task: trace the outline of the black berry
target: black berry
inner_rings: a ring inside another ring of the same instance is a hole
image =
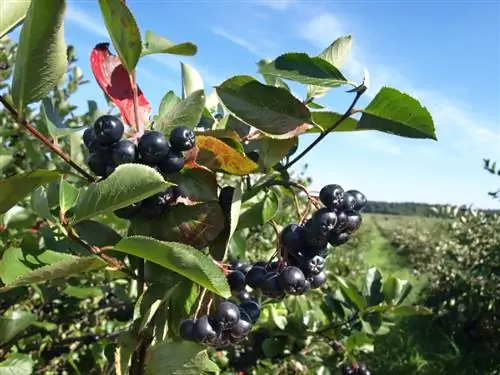
[[[137,151],[136,147],[134,143],[128,140],[120,140],[113,146],[112,153],[112,159],[115,165],[119,165],[127,163],[132,163],[136,162],[137,158]]]
[[[287,251],[293,253],[297,253],[302,249],[303,245],[303,228],[296,224],[290,224],[283,229],[280,236],[280,243],[283,248]]]
[[[249,334],[252,328],[252,322],[250,321],[250,317],[245,313],[240,315],[240,318],[237,323],[234,324],[230,331],[230,335],[234,338],[241,338]]]
[[[253,325],[257,322],[260,315],[261,310],[259,304],[254,301],[250,300],[241,303],[239,306],[249,317]]]
[[[231,271],[227,276],[227,280],[231,290],[237,292],[242,291],[245,287],[246,283],[245,282],[245,276],[241,271],[237,270],[233,271]]]
[[[178,126],[171,131],[170,138],[170,142],[171,146],[175,151],[179,152],[186,151],[192,149],[195,145],[195,136],[194,132],[190,129],[184,126]]]
[[[333,210],[337,209],[341,206],[343,199],[344,195],[344,191],[342,187],[336,184],[330,184],[325,186],[320,190],[320,194],[319,196],[321,201],[328,209]]]
[[[308,260],[307,269],[311,275],[316,275],[323,271],[325,267],[325,259],[318,255]]]
[[[181,338],[188,341],[194,341],[196,340],[195,329],[195,321],[192,319],[185,319],[181,324],[179,328],[179,333]]]
[[[337,213],[337,222],[334,229],[335,232],[339,233],[343,231],[344,231],[348,221],[348,218],[347,214],[343,211],[341,211]]]
[[[94,130],[97,139],[100,143],[104,145],[108,145],[114,143],[118,141],[122,138],[124,131],[124,126],[122,122],[118,117],[110,115],[103,115],[96,120],[94,124]]]
[[[240,312],[237,305],[229,301],[225,301],[219,304],[214,314],[214,319],[221,329],[224,330],[232,328],[238,321],[240,317]]]
[[[141,137],[138,143],[138,149],[143,161],[147,164],[155,164],[161,161],[168,153],[170,149],[170,145],[162,133],[155,131],[148,131]]]
[[[347,364],[346,364],[342,366],[342,371],[341,369],[342,375],[353,375],[355,374],[354,370],[351,365]]]
[[[331,211],[327,208],[322,208],[318,210],[313,214],[311,219],[326,227],[329,231],[334,229],[335,226],[337,222],[337,217],[336,213]]]
[[[346,232],[340,233],[331,232],[330,235],[329,242],[333,247],[337,247],[342,245],[349,241],[350,237],[350,234]]]
[[[250,271],[253,266],[254,265],[249,264],[245,264],[240,267],[238,267],[238,270],[244,274],[245,275]]]
[[[236,296],[240,302],[244,302],[251,299],[251,296],[249,292],[245,290],[241,290],[243,291],[238,292]]]
[[[286,268],[280,273],[278,278],[278,282],[280,289],[289,294],[298,295],[302,293],[306,285],[305,281],[306,279],[304,273],[297,267],[291,266]]]
[[[356,202],[353,208],[354,210],[359,212],[360,211],[365,207],[367,203],[367,199],[365,195],[357,190],[350,190],[345,193],[352,195],[355,198]]]
[[[168,188],[165,191],[155,194],[145,199],[141,203],[141,212],[145,217],[149,218],[153,218],[161,215],[172,198],[172,190]]]
[[[276,272],[269,272],[261,285],[261,289],[263,294],[271,298],[280,298],[284,296],[284,291],[280,287],[278,282],[279,274]]]
[[[265,278],[267,274],[266,268],[258,266],[254,266],[247,274],[245,278],[245,283],[253,289],[261,288],[260,287]]]
[[[84,131],[83,136],[83,140],[84,144],[87,148],[88,149],[92,151],[96,146],[97,141],[96,140],[96,135],[94,130],[93,127],[89,127]]]
[[[170,174],[176,173],[180,171],[184,166],[185,160],[181,152],[175,151],[171,149],[164,158],[157,162],[158,167],[163,173]]]
[[[342,210],[346,211],[350,210],[354,210],[354,208],[356,205],[356,199],[352,194],[346,193],[345,192],[342,202],[342,207],[341,205]]]
[[[326,274],[323,270],[322,272],[309,278],[310,285],[311,289],[314,289],[319,287],[325,283],[327,278],[326,279]]]
[[[117,210],[113,213],[118,217],[123,219],[127,219],[127,220],[132,218],[138,214],[140,209],[140,205],[136,203],[133,203],[133,204]]]
[[[108,164],[108,160],[107,155],[101,152],[94,152],[89,155],[87,159],[87,163],[92,172],[98,176],[105,176],[106,174]]]
[[[315,220],[308,220],[304,227],[304,239],[306,247],[303,251],[306,255],[316,255],[316,251],[323,248],[327,245],[330,232],[327,227],[320,222],[318,222]]]
[[[196,320],[194,328],[195,337],[198,342],[205,343],[209,343],[214,342],[217,338],[217,333],[215,329],[208,316],[204,316]]]
[[[352,233],[353,232],[360,228],[362,222],[362,218],[360,214],[359,214],[355,211],[346,211],[346,213],[348,220],[345,227],[345,231]]]

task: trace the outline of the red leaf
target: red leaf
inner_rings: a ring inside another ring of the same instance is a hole
[[[91,67],[96,80],[102,89],[119,109],[124,120],[129,126],[135,123],[133,100],[133,92],[129,75],[121,63],[120,58],[110,53],[109,48],[109,43],[100,43],[95,46],[91,53]],[[148,121],[152,110],[149,102],[143,94],[139,87],[137,87],[138,92],[139,118],[138,126],[141,130]]]

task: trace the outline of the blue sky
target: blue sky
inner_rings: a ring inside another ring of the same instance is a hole
[[[482,170],[482,157],[500,160],[500,2],[475,0],[465,1],[313,1],[289,0],[219,1],[149,1],[127,0],[142,31],[151,30],[176,42],[191,40],[199,46],[199,52],[194,58],[162,55],[149,56],[139,61],[138,82],[156,111],[163,94],[172,89],[180,93],[180,60],[199,70],[204,79],[207,91],[211,93],[212,87],[232,75],[249,74],[259,78],[256,72],[256,62],[262,58],[273,58],[284,52],[305,52],[317,54],[337,37],[348,34],[353,35],[353,51],[343,70],[348,79],[361,82],[364,66],[370,73],[370,89],[359,105],[366,105],[382,85],[389,85],[415,96],[428,108],[435,120],[439,141],[405,139],[375,132],[349,133],[330,135],[303,160],[309,164],[309,174],[313,179],[313,188],[318,189],[326,183],[339,183],[347,188],[356,188],[366,193],[369,199],[379,200],[461,204],[471,204],[483,208],[500,208],[500,202],[493,201],[486,192],[500,186],[500,179]],[[66,30],[67,43],[75,44],[84,75],[93,81],[78,93],[77,100],[93,99],[104,105],[103,96],[93,78],[89,64],[90,49],[97,43],[108,40],[96,1],[69,1]],[[318,100],[332,110],[344,111],[349,95],[336,92]],[[301,147],[307,145],[313,137],[301,137]],[[303,96],[306,91],[295,89],[295,94]]]

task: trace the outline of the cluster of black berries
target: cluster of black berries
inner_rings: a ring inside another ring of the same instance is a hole
[[[124,125],[118,117],[110,115],[105,115],[98,118],[92,127],[86,129],[83,135],[83,141],[90,153],[87,160],[88,167],[97,175],[106,178],[115,170],[118,165],[129,163],[142,163],[155,168],[162,173],[169,174],[178,172],[184,167],[185,161],[183,152],[192,149],[195,145],[195,134],[189,128],[182,126],[173,128],[168,141],[162,133],[155,131],[146,131],[138,141],[137,145],[129,139],[122,139],[124,132]],[[129,219],[139,214],[144,217],[151,218],[159,215],[183,193],[176,187],[172,187],[141,202],[124,208],[115,212],[118,217]]]
[[[162,133],[155,131],[146,131],[139,140],[137,146],[130,140],[122,139],[124,132],[124,125],[118,117],[110,115],[103,115],[96,120],[93,127],[86,129],[83,135],[83,142],[90,152],[87,162],[91,170],[98,176],[108,177],[118,165],[129,163],[142,163],[156,168],[166,174],[176,173],[182,169],[185,163],[183,152],[192,149],[195,145],[195,136],[192,130],[183,126],[174,127],[168,141]]]
[[[304,225],[290,224],[283,229],[280,235],[281,256],[284,261],[266,262],[260,261],[250,265],[233,266],[233,270],[228,275],[228,282],[233,292],[238,293],[246,293],[245,286],[249,286],[253,289],[260,289],[265,296],[277,299],[282,298],[286,295],[301,295],[312,289],[318,288],[326,282],[325,260],[328,255],[328,244],[337,247],[347,242],[353,232],[359,228],[362,220],[360,212],[367,202],[366,197],[358,191],[352,190],[346,192],[338,185],[331,184],[323,187],[320,193],[320,199],[325,207],[318,209]]]
[[[182,322],[179,329],[181,338],[186,340],[204,344],[215,347],[222,347],[242,342],[252,330],[253,324],[257,323],[260,313],[260,307],[255,301],[247,300],[238,305],[230,301],[225,301],[219,304],[213,314],[203,316],[197,319],[187,319]]]
[[[360,212],[367,203],[365,195],[356,190],[345,191],[340,185],[330,184],[323,187],[320,192],[320,199],[324,206],[315,211],[311,217],[303,225],[291,224],[284,228],[280,237],[281,254],[289,266],[282,271],[282,279],[291,285],[285,291],[290,294],[302,294],[310,288],[317,288],[326,282],[325,265],[325,260],[329,253],[328,244],[335,248],[345,244],[353,233],[360,227],[362,220]]]
[[[354,365],[350,364],[346,364],[342,366],[342,375],[371,375],[371,373],[364,364],[360,364]]]

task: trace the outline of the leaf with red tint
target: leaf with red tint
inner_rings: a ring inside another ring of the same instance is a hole
[[[133,92],[130,77],[128,73],[122,64],[119,57],[110,53],[109,48],[109,43],[100,43],[95,46],[91,53],[91,67],[95,78],[98,83],[107,96],[117,105],[125,122],[129,125],[135,124],[133,100]],[[142,92],[138,86],[138,108],[139,122],[138,127],[142,128],[149,120],[152,109],[150,104]]]
[[[258,169],[258,165],[250,159],[219,139],[210,136],[196,135],[196,143],[198,150],[196,159],[196,163],[202,165],[215,171],[225,172],[234,175],[245,175]]]

